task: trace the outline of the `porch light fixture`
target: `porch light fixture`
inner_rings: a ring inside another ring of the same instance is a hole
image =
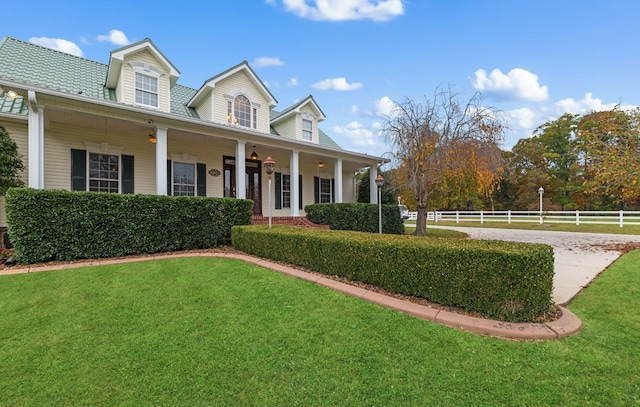
[[[250,156],[251,160],[255,160],[254,161],[258,159],[258,155],[255,150],[256,145],[253,145],[253,149],[254,149],[251,155]]]
[[[269,224],[268,228],[271,229],[272,223],[272,219],[271,196],[271,176],[274,171],[275,167],[275,162],[269,155],[263,164],[265,171],[268,176],[268,188],[269,192],[268,195],[269,217]]]
[[[19,95],[17,92],[12,90],[6,91],[5,92],[3,88],[0,88],[0,95],[3,95],[9,98],[14,99],[18,97]]]
[[[154,144],[155,144],[157,140],[155,135],[153,134],[149,134],[149,141]]]
[[[319,168],[323,168],[325,164],[323,163],[325,162],[320,161],[319,163],[318,161],[318,166]]]

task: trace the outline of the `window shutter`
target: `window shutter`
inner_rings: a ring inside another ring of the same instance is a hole
[[[167,195],[170,196],[172,195],[172,162],[171,160],[167,160]]]
[[[282,174],[279,172],[275,172],[275,209],[282,209]]]
[[[302,189],[302,175],[299,174],[299,183],[298,187],[299,197],[299,209],[303,210],[303,205],[302,200],[303,196]]]
[[[319,203],[319,195],[320,181],[319,177],[315,176],[314,177],[314,203]]]
[[[121,155],[122,165],[122,190],[121,188],[123,194],[134,194],[134,156],[126,155]]]
[[[334,203],[335,203],[335,180],[336,179],[332,178],[331,183],[331,202]]]
[[[206,164],[202,163],[197,163],[197,196],[205,196],[207,195],[206,190]]]
[[[86,178],[86,158],[87,160],[86,150],[71,149],[71,191],[86,191],[87,187]]]

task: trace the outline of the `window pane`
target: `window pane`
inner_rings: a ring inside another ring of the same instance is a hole
[[[282,188],[281,186],[282,194],[282,207],[285,208],[290,208],[291,206],[291,190],[290,179],[291,179],[289,174],[283,174],[282,177]]]
[[[173,162],[173,195],[178,196],[195,196],[195,164]]]
[[[246,127],[251,127],[251,104],[248,98],[244,95],[240,95],[235,98],[234,103],[234,115],[236,120],[236,124]]]
[[[154,107],[158,107],[158,82],[157,78],[137,73],[135,75],[135,93],[136,103],[142,104]]]
[[[304,140],[312,140],[312,122],[309,120],[303,119],[302,122],[302,135]]]
[[[96,153],[89,153],[89,191],[119,193],[119,156],[117,155],[102,154]]]

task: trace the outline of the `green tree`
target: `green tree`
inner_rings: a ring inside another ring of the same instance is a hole
[[[8,188],[13,187],[19,187],[24,186],[24,182],[20,179],[19,174],[25,169],[16,143],[9,135],[5,128],[0,123],[0,196],[4,196]]]

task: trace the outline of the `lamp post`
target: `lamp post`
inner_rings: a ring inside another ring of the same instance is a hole
[[[539,213],[540,211],[540,224],[544,223],[543,222],[542,215],[543,208],[542,205],[542,201],[544,190],[543,186],[538,189],[539,196],[540,208]]]
[[[272,225],[272,218],[271,195],[271,176],[275,168],[275,162],[269,155],[263,163],[265,171],[268,176],[268,193],[269,219],[268,228],[270,229]]]
[[[375,182],[376,183],[378,190],[378,195],[379,217],[379,233],[382,234],[382,224],[381,203],[381,191],[385,181],[383,177],[380,174],[376,177]]]

